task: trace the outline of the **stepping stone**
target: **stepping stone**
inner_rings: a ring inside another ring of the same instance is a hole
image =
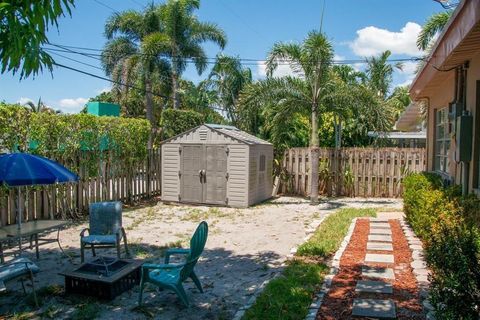
[[[371,222],[371,223],[370,227],[373,228],[390,228],[390,224],[388,223],[375,222]]]
[[[363,317],[379,318],[384,319],[392,319],[396,318],[396,310],[394,302],[391,300],[369,299],[354,299],[353,304],[352,316]]]
[[[356,287],[355,291],[358,292],[380,293],[388,294],[392,294],[393,293],[393,289],[392,284],[381,281],[358,281]]]
[[[369,218],[370,222],[374,222],[373,223],[377,222],[384,223],[389,221],[389,219],[387,218]]]
[[[371,254],[367,253],[365,258],[365,262],[380,263],[394,263],[394,256],[391,254]]]
[[[389,251],[393,251],[393,245],[390,243],[372,242],[367,242],[367,250],[372,250]]]
[[[392,233],[391,229],[383,228],[370,228],[370,234],[376,234],[387,235],[391,235]]]
[[[394,280],[395,278],[394,270],[391,268],[378,267],[366,266],[362,266],[362,276],[372,278],[381,278]]]
[[[391,235],[372,235],[372,234],[368,236],[368,241],[387,242],[392,242],[392,238]]]

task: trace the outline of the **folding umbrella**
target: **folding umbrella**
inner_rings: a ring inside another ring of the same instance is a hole
[[[21,192],[20,188],[23,186],[42,185],[47,185],[59,183],[74,182],[78,181],[78,176],[60,164],[56,162],[43,157],[24,153],[13,153],[9,154],[0,155],[0,185],[4,184],[11,187],[18,187],[18,200],[17,221],[18,229],[21,229],[21,215],[20,204]]]

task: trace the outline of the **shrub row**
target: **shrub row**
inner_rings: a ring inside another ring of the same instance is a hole
[[[143,159],[146,155],[148,138],[150,130],[150,126],[146,120],[116,117],[102,117],[86,114],[77,114],[71,115],[42,112],[36,113],[18,105],[8,105],[0,103],[0,149],[11,151],[16,149],[55,158],[67,158],[72,155],[76,155],[81,151],[101,151],[108,150],[113,151],[124,159],[129,160]]]
[[[440,178],[432,173],[410,174],[404,181],[404,209],[407,220],[424,243],[427,263],[432,271],[430,278],[431,284],[430,299],[435,308],[437,319],[480,319],[480,311],[480,200],[473,196],[461,197],[458,186],[442,187]]]

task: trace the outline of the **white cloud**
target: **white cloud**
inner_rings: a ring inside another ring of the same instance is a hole
[[[391,31],[373,26],[369,26],[359,30],[357,30],[357,38],[349,45],[356,55],[366,57],[377,55],[389,49],[394,54],[402,54],[406,55],[417,56],[421,54],[416,45],[417,37],[421,30],[421,26],[413,22],[407,22],[406,24],[399,32]]]
[[[279,64],[273,73],[273,77],[295,76],[299,76],[298,74],[294,72],[290,66],[284,62],[280,62]],[[261,78],[263,78],[267,76],[266,66],[265,62],[257,62],[257,76]]]
[[[34,102],[33,100],[27,97],[21,97],[17,102],[18,104],[23,105],[29,102]]]
[[[81,111],[81,110],[88,101],[88,99],[79,97],[80,98],[69,98],[61,99],[58,104],[60,110],[67,113],[73,113]]]
[[[402,69],[398,71],[399,75],[405,80],[401,83],[397,85],[399,86],[409,86],[412,82],[415,77],[418,63],[416,62],[410,61],[403,63]]]
[[[336,61],[340,61],[345,60],[345,57],[341,55],[335,54],[334,55],[333,60]]]

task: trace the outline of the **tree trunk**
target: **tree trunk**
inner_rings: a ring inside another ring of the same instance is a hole
[[[310,143],[310,196],[311,204],[315,204],[318,203],[318,187],[319,171],[318,173],[319,165],[319,149],[318,126],[318,110],[316,104],[312,104],[311,117],[311,123],[312,129]]]
[[[149,76],[148,72],[146,75],[145,84],[146,96],[145,94],[146,100],[146,117],[149,122],[151,127],[150,130],[148,142],[148,146],[147,144],[148,149],[152,149],[153,145],[153,132],[155,127],[153,115],[153,105],[152,92],[152,88],[151,81],[149,77]]]
[[[174,109],[179,109],[178,89],[179,85],[178,81],[179,79],[178,72],[177,74],[178,66],[176,54],[174,50],[173,54],[172,63],[172,105]]]

